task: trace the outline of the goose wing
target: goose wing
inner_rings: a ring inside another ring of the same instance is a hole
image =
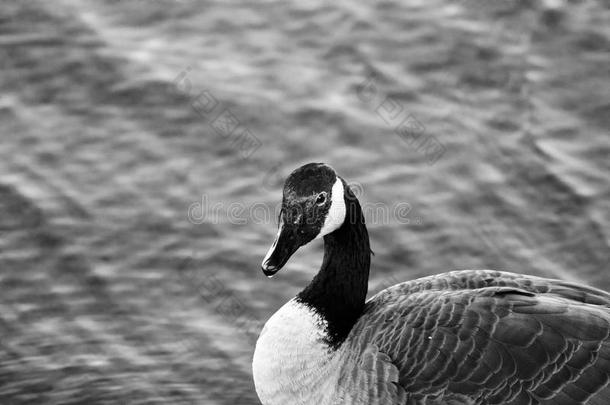
[[[371,299],[363,316],[356,325],[346,343],[352,353],[366,349],[370,358],[371,347],[378,349],[380,362],[386,371],[389,360],[396,369],[396,376],[388,385],[388,389],[398,386],[409,396],[400,403],[412,403],[535,404],[571,405],[576,404],[610,404],[610,389],[607,385],[610,374],[610,294],[592,288],[566,282],[493,271],[462,271],[416,280],[389,288]]]

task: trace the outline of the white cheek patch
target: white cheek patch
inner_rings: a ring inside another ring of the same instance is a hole
[[[346,209],[344,195],[344,187],[341,180],[338,176],[333,186],[331,194],[331,204],[323,226],[316,238],[322,237],[338,229],[344,222],[346,214]]]

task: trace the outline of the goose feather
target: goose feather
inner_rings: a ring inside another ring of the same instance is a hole
[[[343,350],[352,361],[345,361],[345,368],[352,371],[341,383],[357,391],[382,369],[390,378],[379,382],[386,386],[374,388],[395,396],[390,402],[354,402],[359,403],[431,404],[459,403],[510,404],[551,404],[562,405],[583,404],[597,395],[607,401],[609,394],[606,388],[610,371],[610,294],[600,290],[562,281],[489,270],[451,272],[402,283],[382,291],[368,301],[363,313],[347,338]],[[361,359],[359,364],[370,364],[366,367],[355,367],[354,359]]]

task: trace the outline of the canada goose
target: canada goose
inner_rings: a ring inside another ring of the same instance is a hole
[[[298,168],[286,179],[277,236],[263,261],[262,268],[265,275],[271,276],[281,269],[296,250],[316,238],[323,237],[325,254],[321,268],[311,283],[268,320],[258,339],[253,359],[253,375],[257,393],[263,405],[392,404],[547,404],[562,405],[585,404],[610,405],[610,294],[590,287],[563,281],[490,270],[453,271],[398,284],[384,290],[365,302],[370,264],[369,239],[360,204],[342,178],[327,164],[311,163]]]

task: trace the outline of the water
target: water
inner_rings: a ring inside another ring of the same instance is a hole
[[[254,342],[264,320],[308,283],[322,259],[319,242],[300,250],[272,281],[262,276],[259,265],[275,233],[275,216],[282,179],[297,166],[308,161],[327,161],[353,185],[365,207],[382,207],[367,214],[374,252],[370,293],[399,281],[453,269],[492,268],[576,280],[609,290],[610,182],[609,91],[610,12],[603,2],[387,1],[364,5],[352,1],[287,4],[279,2],[109,1],[11,1],[0,5],[0,125],[3,130],[0,161],[0,404],[257,404],[249,369]]]

